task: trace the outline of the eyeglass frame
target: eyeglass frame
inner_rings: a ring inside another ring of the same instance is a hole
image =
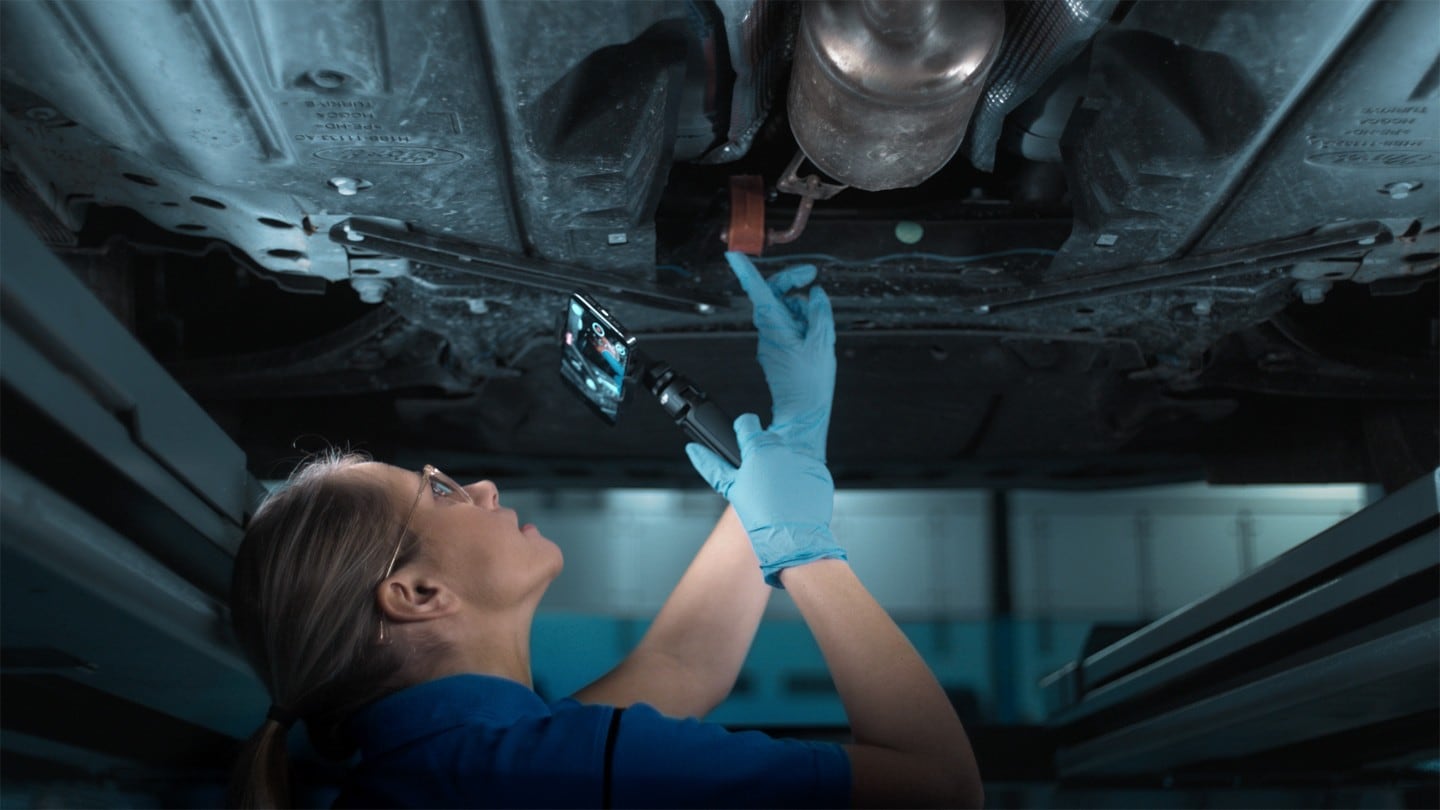
[[[474,505],[474,499],[464,488],[432,464],[426,464],[419,473],[421,484],[406,515],[393,552],[384,574],[377,583],[377,587],[392,575],[412,519],[420,501],[426,491],[438,477],[443,485],[470,504]],[[381,643],[387,642],[384,613],[383,608],[380,608],[380,629],[379,636]]]

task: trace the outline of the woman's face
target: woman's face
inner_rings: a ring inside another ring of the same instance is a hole
[[[428,566],[466,600],[479,607],[504,609],[538,598],[563,567],[563,556],[558,547],[531,524],[521,524],[515,510],[501,506],[497,487],[487,479],[463,486],[474,503],[446,493],[442,485],[427,485],[421,490],[422,474],[386,464],[370,463],[356,466],[380,477],[395,501],[401,520],[413,502],[415,506],[408,527],[421,538],[420,556],[414,564]]]

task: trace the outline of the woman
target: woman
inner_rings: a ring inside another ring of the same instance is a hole
[[[981,784],[966,734],[938,682],[897,627],[856,578],[829,528],[834,486],[824,461],[835,369],[833,318],[824,292],[794,293],[815,279],[814,267],[791,268],[765,281],[745,256],[726,254],[753,304],[760,360],[773,396],[773,420],[768,430],[750,413],[735,421],[743,462],[738,471],[699,444],[686,447],[695,468],[730,504],[636,649],[612,671],[567,699],[548,706],[532,691],[528,634],[540,597],[564,564],[557,546],[506,508],[489,480],[461,486],[431,466],[415,472],[344,456],[307,466],[258,510],[237,556],[233,589],[235,630],[275,703],[237,763],[233,799],[243,807],[288,803],[284,741],[289,724],[302,719],[319,751],[339,757],[361,753],[338,806],[706,806],[981,805]],[[788,589],[824,654],[853,731],[850,745],[782,740],[699,722],[732,689],[773,586]]]

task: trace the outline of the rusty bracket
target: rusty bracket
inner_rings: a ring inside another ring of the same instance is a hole
[[[799,195],[801,199],[793,221],[789,228],[783,231],[771,229],[766,232],[766,245],[786,244],[795,241],[804,230],[815,201],[829,199],[847,188],[846,185],[826,183],[816,174],[809,174],[801,178],[798,173],[805,156],[804,151],[798,150],[776,186],[778,191]]]
[[[850,187],[846,185],[823,182],[817,174],[809,174],[802,178],[797,173],[806,156],[803,151],[798,151],[775,186],[778,191],[816,200],[827,200]]]
[[[801,199],[792,223],[786,230],[766,229],[764,225],[765,204],[763,179],[754,175],[733,176],[730,181],[731,203],[731,217],[729,225],[722,234],[727,249],[760,256],[765,246],[792,243],[803,233],[816,200],[830,199],[849,186],[824,182],[817,174],[799,175],[799,169],[805,158],[804,151],[798,151],[775,186],[777,191],[798,195]]]

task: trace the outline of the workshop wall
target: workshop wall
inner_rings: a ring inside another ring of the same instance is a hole
[[[1121,621],[1151,621],[1224,586],[1363,507],[1369,500],[1366,488],[1354,485],[1221,487],[1188,484],[1099,493],[1017,492],[1011,502],[1012,551],[1016,614],[1023,617],[1072,618]]]
[[[1142,624],[1224,586],[1364,506],[1370,493],[1362,486],[1216,487],[1192,484],[1109,492],[1014,492],[1010,498],[1012,615],[997,616],[991,605],[989,494],[978,491],[843,491],[837,494],[833,526],[861,579],[893,614],[963,710],[988,721],[1037,722],[1044,718],[1036,682],[1078,655],[1094,623]],[[545,598],[533,638],[536,685],[548,697],[563,696],[610,669],[638,640],[721,512],[724,503],[707,491],[613,490],[573,492],[506,492],[501,500],[563,547],[567,567]],[[842,723],[844,716],[819,653],[786,593],[776,592],[733,697],[711,717],[737,725],[825,725]]]

